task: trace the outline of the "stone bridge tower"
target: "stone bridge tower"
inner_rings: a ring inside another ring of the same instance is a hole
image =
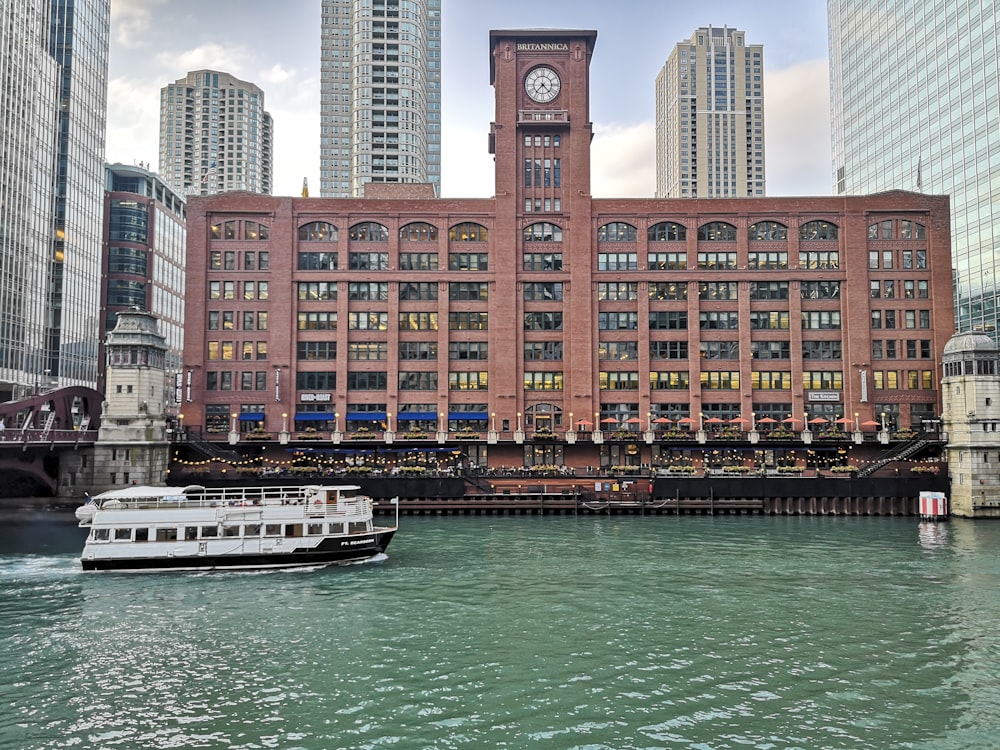
[[[100,430],[94,452],[91,491],[97,492],[133,484],[163,485],[166,480],[170,451],[164,411],[166,396],[164,391],[167,347],[165,337],[160,334],[156,317],[149,312],[132,310],[118,313],[117,326],[106,335],[106,389]]]

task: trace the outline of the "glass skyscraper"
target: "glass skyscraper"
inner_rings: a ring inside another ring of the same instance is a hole
[[[98,364],[103,176],[110,14],[110,0],[6,0],[0,4],[0,210],[0,399],[19,398],[43,385],[96,385]]]
[[[321,110],[320,191],[323,197],[361,196],[367,183],[433,183],[440,193],[441,115],[441,0],[377,0],[364,4],[351,0],[322,0],[321,21]]]
[[[952,240],[957,330],[983,330],[996,337],[1000,291],[997,264],[1000,252],[1000,66],[998,62],[999,20],[995,0],[829,0],[833,159],[836,194],[859,194],[898,189],[951,196]]]

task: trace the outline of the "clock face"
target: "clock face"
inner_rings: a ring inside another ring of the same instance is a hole
[[[557,73],[549,67],[541,66],[531,70],[525,78],[525,90],[528,96],[533,100],[540,103],[546,103],[554,100],[561,90],[561,82]]]

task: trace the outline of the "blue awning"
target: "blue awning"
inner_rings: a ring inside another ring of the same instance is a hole
[[[239,415],[239,421],[263,421],[265,416],[264,413],[243,413]]]
[[[347,421],[375,421],[379,422],[387,420],[387,412],[360,412],[358,413],[349,413],[345,416]]]
[[[398,420],[402,421],[407,420],[411,420],[432,421],[437,419],[438,417],[437,413],[433,412],[400,412],[398,415]]]
[[[335,413],[323,412],[297,412],[294,417],[296,421],[332,421],[335,417]]]
[[[449,420],[487,420],[489,416],[488,412],[484,411],[470,411],[466,412],[449,412],[448,416]]]

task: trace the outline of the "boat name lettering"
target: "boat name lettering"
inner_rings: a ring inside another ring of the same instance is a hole
[[[374,542],[374,538],[366,538],[364,539],[352,540],[345,543],[348,545],[369,544]]]

